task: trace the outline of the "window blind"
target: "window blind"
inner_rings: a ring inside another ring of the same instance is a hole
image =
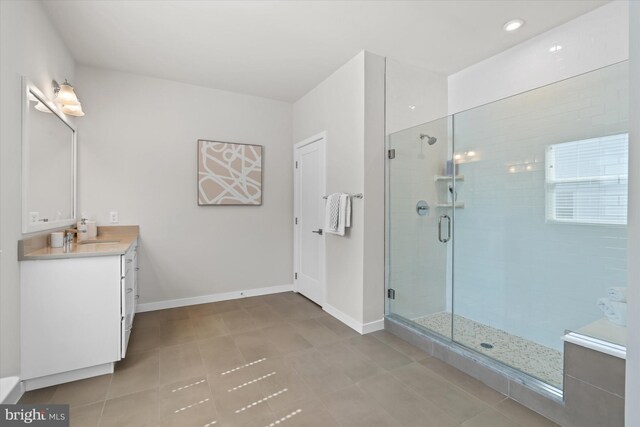
[[[627,224],[628,174],[628,133],[549,145],[546,150],[547,220],[560,222],[602,224]]]

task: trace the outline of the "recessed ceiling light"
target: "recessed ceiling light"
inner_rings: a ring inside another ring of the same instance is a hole
[[[558,44],[555,44],[549,48],[549,52],[553,53],[558,51],[562,49],[563,48],[562,46]]]
[[[508,32],[510,32],[514,31],[518,29],[524,25],[524,21],[521,19],[513,19],[504,24],[503,29]]]

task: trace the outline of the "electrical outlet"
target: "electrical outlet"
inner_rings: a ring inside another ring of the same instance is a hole
[[[111,224],[115,224],[119,222],[119,218],[118,213],[117,211],[111,211],[109,214],[109,221]]]
[[[29,219],[30,223],[37,223],[39,220],[39,212],[29,212]]]

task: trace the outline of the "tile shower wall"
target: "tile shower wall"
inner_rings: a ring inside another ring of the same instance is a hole
[[[626,286],[627,226],[613,226],[547,223],[545,217],[545,147],[550,144],[626,132],[628,128],[628,64],[623,63],[455,115],[455,152],[461,156],[460,172],[465,175],[465,182],[458,187],[459,200],[465,201],[465,208],[455,212],[455,293],[454,310],[457,314],[529,339],[558,350],[562,349],[561,337],[566,329],[577,329],[602,317],[595,303],[608,286]]]
[[[445,310],[447,306],[447,296],[450,292],[446,285],[447,247],[437,240],[437,225],[438,217],[442,212],[435,205],[440,200],[446,200],[447,182],[434,182],[434,175],[442,173],[448,151],[449,119],[445,118],[389,135],[389,147],[396,149],[396,157],[388,163],[390,183],[389,194],[390,245],[389,258],[389,283],[396,292],[396,299],[391,302],[391,312],[410,319]],[[420,200],[425,200],[430,208],[427,216],[419,216],[416,211],[416,203]],[[421,143],[419,136],[422,132],[439,138],[435,145],[429,146],[426,141]]]

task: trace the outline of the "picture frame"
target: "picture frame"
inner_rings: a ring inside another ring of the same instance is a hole
[[[259,145],[237,143],[200,139],[197,142],[198,153],[197,160],[197,194],[199,206],[262,206],[262,178],[263,146]]]

